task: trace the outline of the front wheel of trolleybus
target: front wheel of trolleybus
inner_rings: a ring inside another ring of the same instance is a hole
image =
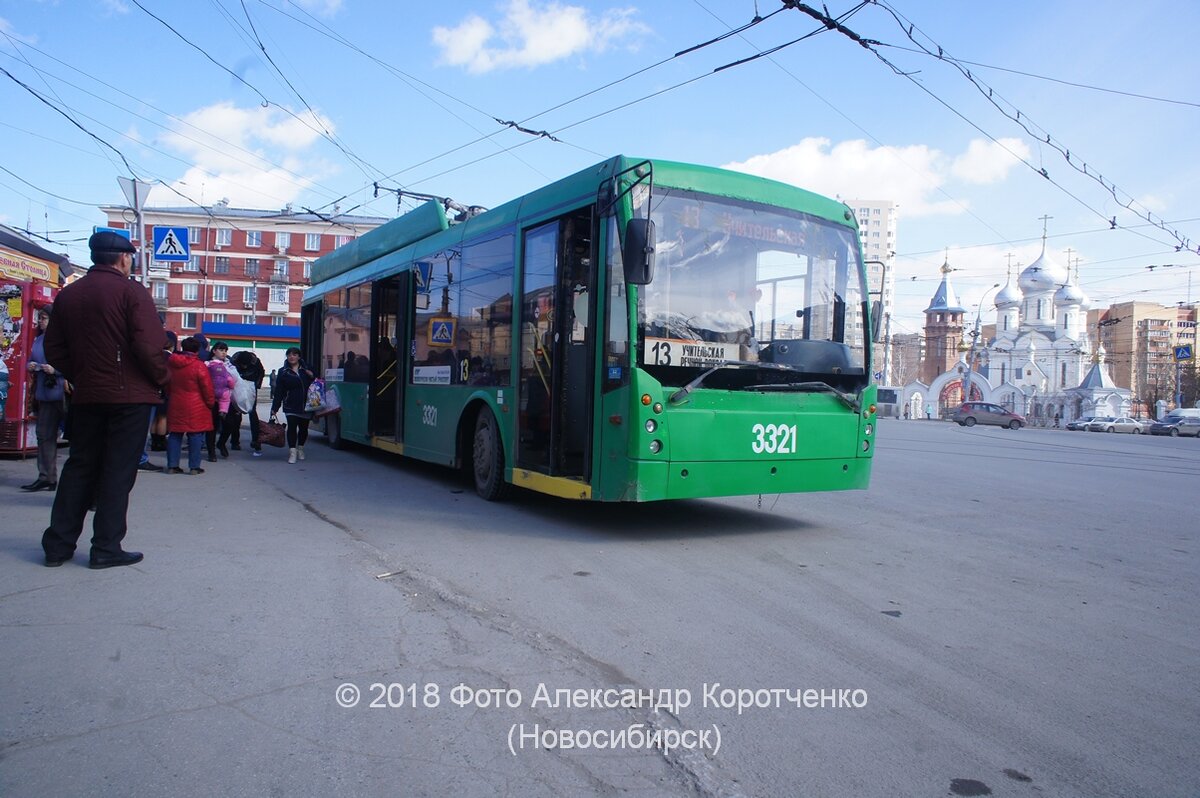
[[[506,492],[507,484],[504,479],[504,459],[502,443],[496,421],[490,409],[484,407],[477,416],[472,444],[472,471],[475,487],[479,496],[488,501],[495,501],[503,498]]]

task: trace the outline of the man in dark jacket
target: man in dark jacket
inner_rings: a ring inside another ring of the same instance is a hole
[[[260,421],[257,411],[257,391],[261,389],[265,374],[265,369],[261,361],[253,351],[244,350],[238,352],[231,357],[230,361],[237,370],[242,379],[254,384],[256,391],[255,401],[249,412],[249,423],[251,435],[251,446],[254,457],[262,457],[260,437]],[[235,434],[234,441],[241,439]]]
[[[94,234],[89,241],[93,266],[85,277],[61,290],[43,341],[47,360],[73,384],[74,420],[69,457],[62,470],[49,525],[42,538],[46,567],[58,566],[72,558],[89,507],[95,506],[89,566],[96,569],[139,563],[142,553],[123,550],[129,495],[136,478],[139,451],[143,448],[152,406],[160,401],[160,387],[168,384],[169,376],[163,354],[167,339],[150,294],[142,285],[128,280],[136,252],[128,239],[108,231]]]

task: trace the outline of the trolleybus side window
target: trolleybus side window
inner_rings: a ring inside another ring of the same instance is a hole
[[[477,385],[505,386],[510,384],[512,332],[512,302],[514,235],[510,234],[464,246],[461,273],[456,276],[457,299],[455,364],[457,368],[454,381]]]
[[[326,379],[342,380],[345,376],[340,372],[333,371],[344,366],[346,326],[346,289],[337,289],[324,295],[323,310],[322,352],[319,367],[322,376]]]
[[[372,347],[371,326],[371,284],[362,284],[349,289],[349,303],[346,310],[345,339],[345,353],[337,367],[343,369],[343,379],[348,382],[367,382],[370,378],[370,356]]]

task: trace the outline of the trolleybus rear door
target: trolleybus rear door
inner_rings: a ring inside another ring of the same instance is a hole
[[[407,340],[408,318],[406,313],[410,274],[406,271],[374,283],[372,310],[372,347],[369,360],[371,368],[369,414],[369,428],[374,436],[399,441],[403,438],[403,398],[404,380],[398,378],[403,368],[403,347],[397,348],[397,342]]]

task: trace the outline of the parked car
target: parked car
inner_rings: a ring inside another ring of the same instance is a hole
[[[1085,431],[1088,424],[1093,421],[1097,417],[1091,416],[1077,418],[1071,421],[1066,424],[1065,429],[1073,431]]]
[[[996,425],[1015,430],[1027,425],[1024,417],[996,404],[984,402],[968,402],[961,405],[951,418],[960,425],[969,427],[979,424]]]
[[[1150,424],[1149,432],[1153,435],[1168,435],[1173,437],[1184,436],[1191,436],[1200,437],[1200,418],[1191,416],[1179,416],[1173,412]]]
[[[1140,434],[1146,430],[1143,423],[1131,417],[1098,417],[1087,425],[1087,430],[1091,432],[1106,432],[1111,433],[1118,432]]]

